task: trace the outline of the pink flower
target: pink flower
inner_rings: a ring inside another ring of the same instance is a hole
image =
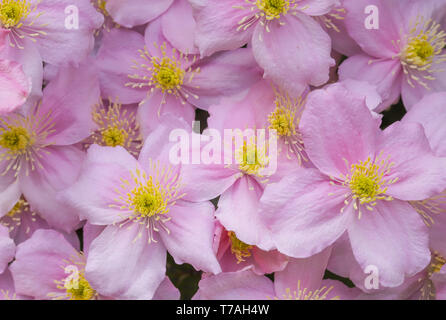
[[[263,276],[255,274],[252,270],[247,270],[235,272],[228,272],[204,278],[199,282],[199,290],[194,298],[197,300],[205,300],[210,299],[217,300],[268,300],[272,299],[295,300],[329,300],[350,299],[356,296],[359,292],[354,289],[349,289],[340,282],[332,280],[322,280],[330,253],[330,248],[312,257],[304,259],[291,259],[287,266],[284,270],[274,274],[274,282]]]
[[[138,161],[121,147],[100,147],[94,144],[89,148],[82,173],[77,183],[63,194],[66,199],[90,224],[106,227],[90,245],[86,269],[87,276],[91,278],[92,285],[105,295],[121,299],[150,299],[165,276],[166,258],[166,250],[172,255],[177,263],[190,262],[196,269],[216,273],[221,271],[212,248],[212,241],[214,221],[214,206],[209,202],[194,203],[186,201],[187,194],[180,180],[181,174],[178,167],[172,167],[168,164],[164,147],[156,138],[167,134],[169,127],[161,126],[147,138]]]
[[[444,1],[432,0],[421,1],[411,0],[406,1],[392,0],[358,0],[345,0],[344,5],[348,11],[345,22],[349,35],[362,47],[363,53],[352,56],[341,65],[339,71],[341,80],[349,78],[367,81],[378,86],[378,91],[383,99],[383,104],[375,111],[379,112],[396,103],[401,95],[406,109],[409,109],[427,93],[446,90],[445,52],[446,36],[444,27],[440,24],[445,12]],[[367,17],[364,13],[365,7],[375,5],[379,11],[379,30],[369,30],[364,26],[364,22]]]
[[[335,64],[334,60],[330,57],[331,49],[331,42],[330,37],[312,16],[321,16],[330,12],[339,2],[335,0],[307,0],[303,1],[287,0],[230,0],[226,1],[214,0],[189,0],[193,7],[196,21],[196,43],[202,56],[207,56],[222,50],[232,50],[251,42],[255,59],[264,70],[264,75],[293,96],[300,96],[308,85],[319,86],[327,82],[329,78],[329,68]]]
[[[126,30],[113,30],[105,35],[97,57],[97,64],[100,70],[101,89],[103,97],[116,97],[124,104],[140,103],[139,114],[140,118],[152,119],[152,126],[148,129],[153,130],[159,121],[159,115],[168,112],[184,119],[188,122],[194,120],[194,109],[192,105],[206,109],[212,104],[217,103],[221,97],[238,94],[260,79],[261,74],[253,59],[249,49],[242,49],[220,54],[202,60],[196,55],[182,53],[172,47],[162,34],[160,20],[151,23],[146,30],[145,39],[137,32]]]
[[[219,222],[216,222],[214,240],[214,250],[222,268],[222,272],[231,272],[253,268],[252,269],[255,273],[261,275],[283,270],[288,262],[288,258],[280,253],[276,250],[268,251],[264,251],[255,246],[250,245],[243,242],[237,238],[235,233],[231,231],[228,232]]]
[[[89,0],[79,0],[73,7],[73,2],[69,0],[3,0],[0,4],[0,25],[2,29],[10,30],[8,35],[9,45],[21,49],[27,48],[30,46],[36,46],[43,60],[49,63],[58,65],[67,64],[72,62],[77,64],[86,58],[93,48],[94,40],[93,34],[95,29],[99,28],[103,22],[103,17],[94,9]],[[72,10],[67,10],[72,14],[78,14],[79,26],[70,26],[70,30],[66,25],[67,15],[65,12],[67,8]]]
[[[16,293],[34,298],[40,300],[46,299],[65,300],[81,300],[112,299],[112,297],[104,296],[91,285],[92,281],[85,272],[86,256],[75,248],[58,232],[51,230],[37,230],[31,238],[18,246],[16,259],[10,267],[16,288]],[[155,294],[160,298],[172,298],[178,295],[169,280],[165,278]]]
[[[42,101],[23,113],[13,113],[0,119],[0,188],[1,192],[0,203],[2,215],[11,210],[23,194],[32,207],[52,226],[68,232],[72,230],[79,221],[76,213],[67,209],[56,197],[57,192],[69,186],[77,179],[84,156],[84,152],[72,145],[85,139],[90,133],[93,127],[93,123],[91,119],[91,108],[99,99],[99,87],[94,70],[85,65],[77,69],[72,67],[62,68],[56,79],[46,86]]]
[[[259,214],[270,228],[273,240],[280,252],[295,257],[307,257],[319,252],[334,242],[346,233],[357,261],[363,270],[371,264],[380,270],[380,284],[391,287],[400,285],[406,276],[411,276],[423,269],[429,262],[428,230],[417,213],[407,201],[425,199],[444,190],[446,181],[445,160],[434,156],[422,128],[419,124],[396,123],[384,131],[380,131],[378,120],[373,118],[363,100],[339,85],[333,85],[323,90],[317,90],[310,93],[301,122],[301,128],[304,144],[309,158],[320,171],[313,169],[301,169],[283,179],[278,183],[268,185],[261,200],[261,208]]]

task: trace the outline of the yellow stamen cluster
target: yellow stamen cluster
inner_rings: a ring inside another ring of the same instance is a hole
[[[302,98],[291,98],[288,94],[284,94],[276,90],[275,108],[273,112],[268,115],[269,129],[273,129],[277,131],[277,133],[284,141],[287,148],[287,158],[291,159],[290,153],[296,157],[300,166],[302,164],[302,160],[307,161],[306,155],[304,153],[303,139],[298,129],[299,124],[306,100]]]
[[[267,20],[279,19],[282,16],[287,14],[290,8],[290,1],[288,0],[256,0],[256,4],[258,8],[259,9],[263,11],[264,15]]]
[[[169,210],[167,206],[169,198],[169,193],[158,181],[154,182],[152,177],[147,177],[143,184],[141,181],[135,180],[137,184],[134,188],[129,194],[129,201],[131,201],[131,205],[134,209],[135,214],[138,214],[143,217],[152,217],[156,215],[166,214]]]
[[[5,28],[20,27],[24,19],[28,16],[31,11],[31,5],[28,1],[24,0],[2,0],[0,4],[0,22],[1,26]]]
[[[126,220],[120,225],[122,226],[131,220],[146,226],[149,235],[148,242],[155,241],[153,231],[159,231],[159,227],[164,228],[168,233],[169,231],[163,224],[171,219],[167,215],[170,210],[170,207],[174,206],[177,200],[181,199],[185,195],[179,193],[180,183],[178,176],[170,166],[164,167],[160,167],[149,159],[152,175],[147,177],[146,172],[138,169],[131,173],[132,180],[121,179],[120,189],[116,188],[115,192],[119,195],[109,207],[118,208],[127,212],[131,212],[131,216],[126,216]],[[139,238],[143,234],[138,234]]]
[[[93,143],[104,146],[108,146],[112,147],[121,146],[127,149],[131,153],[135,155],[138,153],[142,145],[142,137],[139,129],[139,125],[134,112],[128,112],[128,109],[123,109],[121,104],[112,102],[107,106],[100,104],[96,105],[92,113],[93,121],[97,124],[98,128],[95,132],[92,133],[91,140],[86,142],[86,147]]]
[[[320,288],[313,291],[306,288],[301,288],[301,280],[298,280],[297,290],[291,290],[291,288],[286,288],[284,294],[280,297],[274,297],[275,301],[280,299],[283,300],[326,300],[329,293],[333,290],[333,286],[328,287],[324,286]],[[328,300],[340,300],[340,296],[334,296]]]
[[[346,166],[350,168],[350,173],[346,175],[341,175],[341,184],[349,188],[349,192],[345,194],[346,199],[344,201],[345,206],[341,209],[341,213],[352,201],[353,208],[358,211],[358,218],[361,218],[362,213],[361,208],[363,205],[368,211],[373,211],[373,208],[379,200],[390,201],[394,199],[386,194],[389,185],[395,183],[399,178],[387,179],[387,177],[390,173],[394,163],[389,161],[389,158],[385,159],[381,159],[382,153],[380,153],[373,161],[369,156],[366,161],[359,161],[359,163],[349,165],[346,159]],[[332,178],[331,184],[336,185],[336,179]]]
[[[295,111],[293,110],[281,108],[280,106],[276,106],[275,110],[268,116],[268,120],[270,124],[269,128],[276,130],[279,136],[289,137],[292,135],[296,134],[296,129],[294,121],[295,121]]]
[[[396,46],[400,48],[401,52],[397,56],[400,58],[404,73],[409,84],[413,87],[417,83],[429,90],[428,82],[436,79],[433,73],[445,71],[442,69],[438,69],[434,66],[446,61],[446,54],[444,54],[444,49],[446,45],[446,32],[440,29],[441,25],[431,19],[426,20],[422,17],[417,17],[416,21],[411,24],[411,28],[408,35],[402,41],[397,41]]]
[[[10,125],[6,125],[6,127],[0,128],[0,146],[5,149],[8,149],[11,154],[16,154],[21,155],[25,154],[27,149],[34,143],[34,139],[32,135],[28,131],[25,127],[15,127]]]
[[[243,242],[237,238],[234,232],[230,231],[229,230],[228,235],[228,236],[231,242],[231,253],[234,254],[237,260],[237,264],[242,262],[246,260],[243,258],[247,258],[251,256],[251,252],[249,251],[254,247],[251,245],[249,245]]]
[[[67,296],[70,300],[91,300],[95,298],[97,294],[96,292],[85,278],[83,271],[79,275],[78,279],[71,279],[71,281],[65,281],[65,285]]]
[[[377,200],[392,200],[384,194],[387,192],[387,185],[394,182],[387,181],[383,176],[388,175],[393,164],[389,164],[384,160],[372,161],[370,157],[365,161],[361,161],[357,164],[351,165],[351,172],[348,178],[348,184],[353,194],[353,199],[358,199],[360,204],[366,204],[375,205]]]
[[[138,73],[127,75],[131,81],[125,85],[136,89],[137,88],[150,87],[150,93],[158,89],[164,94],[171,94],[180,99],[183,104],[188,97],[191,96],[198,100],[198,96],[186,90],[183,85],[192,81],[195,74],[200,72],[200,68],[193,68],[192,66],[196,61],[198,55],[193,55],[193,58],[190,62],[188,56],[182,53],[173,48],[171,54],[167,54],[166,43],[164,43],[160,46],[154,44],[162,56],[152,56],[146,48],[138,51],[140,55],[147,63],[139,63],[135,62],[134,69],[144,72],[144,74]],[[185,69],[182,64],[190,65]],[[163,99],[162,104],[166,101]]]
[[[266,167],[268,163],[268,159],[266,155],[266,147],[258,148],[256,143],[252,138],[250,142],[243,141],[243,145],[236,151],[235,158],[236,161],[239,165],[239,169],[246,174],[253,175],[262,176],[260,171]]]
[[[0,174],[4,174],[11,170],[15,171],[17,175],[25,163],[26,175],[37,166],[42,167],[40,154],[41,150],[52,144],[47,142],[47,138],[54,130],[54,121],[51,112],[44,115],[37,112],[26,117],[20,115],[14,114],[0,118],[0,162],[4,161],[8,163],[5,168]]]

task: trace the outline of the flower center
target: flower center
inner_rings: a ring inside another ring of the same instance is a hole
[[[111,126],[106,129],[102,131],[102,137],[103,143],[107,146],[115,147],[118,146],[124,146],[125,141],[128,137],[128,135],[123,129],[119,129],[119,128],[115,126]]]
[[[153,68],[151,81],[153,81],[154,85],[162,90],[162,92],[170,92],[175,89],[180,89],[183,83],[185,71],[181,67],[181,65],[178,60],[170,58],[164,56],[163,58],[156,57],[152,57],[152,64]]]
[[[85,278],[84,274],[81,272],[79,275],[78,279],[70,279],[69,281],[65,281],[64,286],[66,290],[67,296],[72,300],[91,300],[96,296],[96,292]]]
[[[270,124],[269,128],[276,130],[279,136],[285,136],[289,137],[296,134],[295,117],[296,119],[296,109],[291,107],[290,105],[286,104],[285,107],[281,104],[282,99],[277,98],[275,101],[276,107],[274,111],[268,116],[268,120]]]
[[[378,200],[389,198],[385,194],[387,190],[386,181],[384,178],[384,174],[388,173],[390,166],[385,164],[384,162],[380,163],[372,162],[370,156],[365,162],[361,161],[357,164],[353,164],[351,167],[351,171],[350,178],[348,182],[350,188],[353,194],[353,199],[358,199],[361,204],[374,204]]]
[[[9,28],[17,26],[23,19],[27,17],[31,10],[30,7],[32,6],[25,0],[3,0],[0,4],[0,19],[1,25],[5,28]]]
[[[265,17],[267,20],[271,20],[280,18],[282,14],[283,15],[287,14],[290,7],[290,3],[289,0],[257,0],[256,3],[257,7],[264,12]]]
[[[423,32],[421,32],[420,35],[410,41],[410,43],[406,46],[404,54],[404,58],[412,64],[421,67],[425,66],[430,63],[432,63],[433,58],[435,55],[435,49],[429,41],[428,36]]]
[[[134,155],[138,155],[142,142],[142,138],[140,133],[139,126],[136,116],[136,112],[128,109],[123,109],[121,103],[110,102],[110,105],[104,106],[102,102],[94,107],[92,114],[93,120],[99,128],[92,133],[91,137],[84,142],[84,146],[87,148],[92,144],[98,144],[104,146],[108,146],[112,147],[121,146],[125,148]]]
[[[436,252],[434,253],[433,253],[430,265],[428,269],[432,274],[440,272],[442,268],[446,263],[446,259],[441,256]]]
[[[266,154],[266,148],[262,148],[262,150],[258,150],[256,143],[251,141],[249,142],[243,141],[243,146],[236,152],[235,159],[239,165],[239,169],[243,172],[249,175],[260,175],[260,170],[264,168],[267,165],[268,161]]]
[[[130,195],[133,208],[135,213],[140,215],[142,217],[152,217],[156,215],[160,215],[165,214],[169,212],[168,203],[167,191],[158,183],[154,183],[152,177],[148,177],[150,178],[144,183],[140,183],[132,190]]]
[[[21,155],[25,154],[27,150],[33,143],[33,139],[27,130],[23,127],[14,127],[9,125],[5,128],[0,128],[0,146],[4,148],[9,150],[11,154]]]
[[[436,65],[446,61],[446,54],[443,53],[446,45],[446,33],[441,29],[441,25],[431,19],[427,20],[423,17],[418,17],[411,25],[409,34],[405,36],[402,42],[405,47],[400,47],[400,53],[394,57],[399,57],[409,86],[415,87],[415,82],[427,89],[429,89],[428,81],[432,81],[436,79],[435,72],[443,72],[442,68],[436,67]],[[398,47],[400,42],[396,42]]]
[[[229,230],[228,235],[228,236],[231,242],[231,253],[234,254],[237,259],[237,264],[246,260],[243,258],[246,258],[251,256],[251,252],[249,251],[254,247],[251,245],[249,245],[243,242],[237,238],[234,232],[230,231]]]

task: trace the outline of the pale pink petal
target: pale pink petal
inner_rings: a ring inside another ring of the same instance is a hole
[[[446,126],[444,125],[446,122],[446,110],[445,106],[446,96],[446,92],[439,93],[434,93],[426,96],[413,107],[403,118],[403,122],[417,122],[422,124],[427,138],[431,147],[435,154],[442,157],[446,157]]]
[[[94,128],[94,123],[92,119],[92,111],[94,106],[99,103],[100,99],[99,84],[96,69],[91,66],[91,60],[90,63],[85,63],[77,68],[71,67],[64,67],[59,69],[59,72],[55,79],[49,83],[45,89],[42,104],[38,109],[38,113],[44,117],[49,113],[54,124],[54,133],[49,134],[47,138],[52,144],[59,145],[70,145],[81,141],[89,136]]]
[[[194,75],[193,80],[185,86],[189,91],[198,96],[197,100],[192,94],[187,100],[199,108],[207,110],[210,106],[219,102],[221,98],[236,95],[248,89],[255,83],[261,80],[262,72],[256,63],[250,49],[246,48],[240,48],[235,50],[219,53],[203,59],[194,64],[192,68],[200,68],[200,72]]]
[[[92,286],[100,293],[106,296],[118,299],[126,299],[144,300],[151,299],[159,286],[165,277],[166,259],[166,250],[161,242],[154,242],[148,243],[148,238],[147,231],[144,226],[130,221],[128,225],[120,227],[113,225],[108,226],[91,244],[87,261],[86,270],[86,276]]]
[[[279,251],[287,255],[298,258],[305,258],[318,253],[332,244],[345,232],[350,220],[349,213],[340,211],[344,205],[344,190],[338,190],[330,185],[328,178],[323,176],[316,169],[302,169],[295,172],[291,172],[289,176],[284,178],[280,182],[267,185],[262,197],[258,213],[271,231],[273,241]]]
[[[5,186],[5,188],[1,188],[0,197],[0,217],[1,217],[7,214],[14,206],[20,198],[21,194],[20,186],[18,181],[19,180],[15,179],[11,183]]]
[[[350,165],[356,163],[360,160],[365,160],[368,156],[373,155],[375,143],[379,130],[379,126],[368,109],[363,95],[348,90],[341,84],[333,84],[324,89],[311,92],[308,96],[306,106],[300,123],[300,127],[307,154],[316,167],[326,174],[337,178],[341,174],[347,174],[350,169]]]
[[[303,1],[299,1],[297,9],[299,10],[305,14],[311,16],[318,16],[323,15],[328,13],[336,6],[340,4],[338,0],[301,0]]]
[[[399,49],[393,42],[397,42],[401,37],[400,32],[404,27],[404,22],[402,13],[399,9],[399,0],[344,0],[343,4],[347,11],[347,15],[345,19],[347,30],[350,35],[361,47],[369,55],[380,58],[390,58],[399,53]],[[374,6],[378,9],[379,29],[375,29],[371,30],[366,28],[365,23],[370,13],[366,15],[365,10],[368,6]]]
[[[252,254],[254,258],[255,263],[253,271],[259,274],[269,274],[278,271],[282,271],[286,266],[289,260],[289,258],[276,250],[266,251],[253,247]]]
[[[209,202],[193,203],[179,200],[169,211],[168,216],[172,219],[164,224],[169,231],[161,230],[160,235],[161,239],[168,251],[174,258],[177,264],[188,263],[195,267],[195,269],[207,272],[211,272],[215,274],[221,272],[221,269],[213,251],[214,213],[214,206]]]
[[[16,292],[20,294],[30,296],[36,299],[51,299],[47,294],[60,292],[55,281],[61,281],[67,277],[70,273],[65,273],[65,266],[70,259],[78,256],[78,252],[66,241],[62,234],[52,230],[42,230],[36,231],[30,239],[20,244],[17,248],[16,258],[10,267],[16,288]]]
[[[279,297],[286,294],[288,289],[292,292],[306,289],[307,292],[316,290],[321,288],[322,279],[323,279],[325,271],[331,252],[331,247],[328,247],[321,252],[308,258],[300,259],[290,259],[286,268],[282,271],[275,273],[274,284],[276,293]]]
[[[134,74],[133,61],[137,61],[140,63],[146,63],[146,60],[142,59],[138,50],[144,49],[144,37],[140,34],[133,31],[118,29],[114,29],[105,34],[102,40],[102,44],[97,54],[96,64],[99,70],[99,76],[102,96],[106,98],[110,97],[114,98],[118,98],[121,103],[126,104],[138,103],[142,101],[147,94],[147,89],[134,89],[125,85],[130,82],[129,75]]]
[[[93,144],[88,151],[86,159],[82,167],[82,171],[76,183],[62,193],[61,197],[79,214],[81,218],[86,218],[89,223],[97,225],[106,225],[120,222],[126,219],[131,213],[130,211],[121,210],[115,207],[111,207],[115,199],[119,196],[115,190],[123,183],[122,179],[131,180],[131,172],[139,167],[136,159],[132,156],[122,147],[101,147]]]
[[[48,147],[41,160],[43,168],[32,170],[27,176],[26,172],[21,172],[19,178],[21,190],[29,203],[51,226],[70,233],[79,223],[79,218],[76,211],[69,207],[57,196],[59,192],[73,184],[79,175],[81,166],[85,156],[83,152],[72,146],[65,146],[61,147]]]
[[[0,274],[4,272],[4,271],[8,265],[8,263],[12,261],[14,257],[15,253],[15,246],[14,242],[9,236],[9,229],[2,225],[0,225]]]
[[[383,158],[389,156],[393,165],[386,177],[389,180],[398,178],[397,181],[389,185],[387,194],[403,200],[423,200],[440,193],[446,189],[446,158],[439,158],[435,156],[430,147],[422,126],[417,123],[395,123],[384,130],[377,147],[378,152],[383,152]]]
[[[245,30],[242,26],[238,31],[240,21],[248,20],[254,16],[255,12],[251,11],[247,5],[247,9],[240,9],[247,3],[242,0],[228,0],[224,1],[218,0],[188,0],[192,6],[196,23],[196,31],[195,40],[202,56],[208,56],[218,51],[231,50],[239,48],[248,43],[251,38],[253,28],[251,26]]]
[[[263,189],[256,180],[246,175],[239,179],[227,190],[220,197],[216,214],[217,218],[226,230],[235,232],[237,238],[246,243],[251,245],[255,245],[264,250],[270,250],[274,248],[268,227],[257,212],[258,208],[259,200],[262,194]]]
[[[366,81],[373,85],[376,85],[378,92],[382,99],[381,105],[374,110],[377,112],[381,112],[398,101],[401,93],[401,82],[404,81],[402,69],[399,60],[395,60],[387,59],[374,61],[372,57],[361,54],[349,58],[342,63],[339,68],[339,76],[341,81],[343,80],[352,79],[362,81]]]
[[[176,0],[168,10],[161,17],[162,28],[163,34],[172,45],[184,53],[191,54],[199,53],[198,49],[195,45],[194,40],[196,23],[192,15],[192,8],[187,0]]]
[[[80,0],[76,1],[76,6],[78,14],[79,24],[77,29],[73,28],[69,30],[66,26],[67,15],[65,12],[67,7],[74,4],[71,0],[45,0],[38,3],[37,10],[31,13],[28,19],[31,22],[34,17],[38,16],[34,25],[40,31],[46,34],[40,34],[37,38],[36,44],[44,61],[56,65],[65,65],[71,63],[77,64],[81,62],[92,52],[94,44],[94,31],[100,27],[104,20],[103,16],[94,8],[89,0]]]
[[[351,225],[348,229],[348,233],[355,258],[363,269],[369,266],[375,266],[379,271],[379,281],[383,286],[394,287],[401,285],[405,277],[409,277],[419,272],[429,264],[431,257],[429,246],[428,230],[418,213],[406,202],[394,200],[389,202],[383,201],[373,208],[374,210],[363,214],[360,219],[354,218]]]
[[[257,275],[250,270],[245,271],[229,272],[204,278],[200,281],[198,294],[200,300],[263,300],[272,299],[275,295],[272,281],[264,276]]]
[[[298,96],[302,94],[308,85],[319,86],[325,84],[329,79],[329,68],[336,63],[331,57],[331,42],[329,36],[315,20],[301,13],[296,13],[296,16],[286,16],[282,18],[284,26],[275,21],[270,23],[270,31],[260,24],[256,26],[253,36],[252,44],[254,56],[259,64],[264,70],[264,76],[294,96]]]
[[[13,61],[0,59],[0,115],[4,115],[15,110],[23,104],[24,104],[31,90],[31,81],[23,71],[22,66],[18,63]]]
[[[115,22],[125,27],[130,28],[135,26],[144,24],[156,18],[169,8],[174,0],[133,0],[129,1],[115,0],[108,0],[106,4],[106,9],[112,17]]]
[[[163,94],[159,89],[150,95],[138,108],[138,118],[141,125],[141,130],[144,137],[146,137],[158,127],[162,121],[164,114],[169,114],[173,117],[182,119],[188,123],[192,123],[195,118],[195,109],[191,104],[182,102],[179,98],[169,94]]]
[[[180,298],[180,294],[179,290],[175,287],[167,276],[166,276],[164,280],[161,283],[154,295],[152,299],[153,300],[179,300]]]

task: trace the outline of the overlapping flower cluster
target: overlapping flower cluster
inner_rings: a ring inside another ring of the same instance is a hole
[[[446,299],[446,4],[444,0],[5,0],[0,0],[0,299],[178,299],[181,294],[166,275],[166,258],[169,253],[177,264],[187,263],[203,273],[195,299]],[[247,139],[238,147],[229,146],[234,163],[223,162],[223,142],[194,127],[197,109],[208,111],[207,128],[224,135],[225,130],[262,130],[276,141],[275,171],[263,170],[273,161],[270,143],[262,146]],[[401,100],[407,112],[402,119],[383,129],[382,112]],[[179,129],[190,133],[190,141],[173,142],[171,133]],[[173,149],[182,153],[182,163],[172,162]],[[216,161],[194,161],[196,152]]]

